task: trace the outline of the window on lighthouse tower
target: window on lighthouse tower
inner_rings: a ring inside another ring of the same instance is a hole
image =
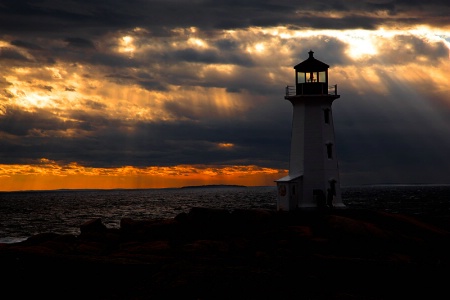
[[[327,157],[330,159],[334,158],[333,157],[333,152],[332,154],[333,150],[332,148],[333,144],[332,143],[328,143],[327,145],[326,143],[327,153]]]
[[[330,122],[330,109],[326,108],[322,111],[324,111],[324,122],[327,124],[331,123]]]

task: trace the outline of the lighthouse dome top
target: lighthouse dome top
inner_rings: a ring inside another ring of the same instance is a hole
[[[322,62],[313,57],[313,53],[315,53],[311,50],[310,49],[308,59],[307,59],[293,67],[298,72],[317,72],[326,71],[329,67],[329,65]]]

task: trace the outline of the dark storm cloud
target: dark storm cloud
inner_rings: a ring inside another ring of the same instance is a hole
[[[27,163],[36,162],[45,157],[50,157],[60,163],[70,163],[74,161],[82,165],[88,165],[94,167],[120,167],[124,165],[131,165],[145,167],[149,165],[166,166],[185,164],[257,164],[263,161],[270,162],[268,167],[280,167],[279,163],[285,164],[285,159],[288,153],[285,146],[288,141],[288,136],[280,138],[276,128],[261,132],[260,127],[250,124],[243,129],[238,123],[232,124],[215,124],[207,127],[195,122],[126,124],[120,121],[93,119],[80,112],[78,116],[79,123],[75,125],[78,130],[95,131],[95,136],[83,135],[66,137],[62,134],[58,134],[54,131],[58,126],[63,129],[62,124],[50,124],[54,119],[27,115],[27,125],[23,127],[18,126],[16,121],[12,127],[5,119],[0,124],[1,130],[16,135],[22,136],[22,143],[11,143],[4,139],[0,143],[3,148],[11,154],[2,158],[2,163]],[[229,142],[236,144],[237,150],[224,150],[217,147],[216,143],[223,142],[224,137]],[[134,128],[131,133],[126,130],[127,126]],[[45,131],[51,126],[52,132]],[[43,135],[36,135],[37,131]]]
[[[0,117],[0,131],[14,136],[24,137],[23,142],[27,143],[25,138],[29,137],[33,138],[36,134],[46,138],[57,136],[55,133],[62,131],[63,132],[69,129],[79,129],[84,126],[85,120],[75,113],[71,115],[78,120],[76,121],[61,121],[61,119],[46,110],[38,109],[33,112],[28,112],[16,109],[10,108]],[[14,140],[9,141],[4,139],[5,143],[9,142],[18,143]]]
[[[287,129],[277,125],[262,132],[258,124],[251,123],[225,122],[208,123],[208,127],[204,123],[184,121],[175,123],[140,123],[135,127],[136,131],[126,137],[128,143],[134,145],[138,149],[150,149],[149,153],[142,154],[142,161],[134,161],[138,164],[148,165],[150,160],[150,164],[155,165],[200,164],[233,164],[239,162],[239,164],[256,164],[261,160],[271,161],[274,168],[279,161],[284,161],[288,152],[285,146],[289,139],[289,135],[280,137],[279,130]],[[237,149],[220,149],[215,145],[222,142],[233,143]]]
[[[17,46],[18,47],[25,48],[31,50],[40,50],[43,48],[37,45],[32,43],[19,40],[13,40],[12,42],[11,40],[11,45]]]
[[[95,36],[110,30],[140,27],[152,29],[156,32],[164,32],[164,28],[195,26],[201,28],[226,29],[241,28],[252,26],[274,26],[287,24],[304,27],[323,28],[373,28],[383,20],[386,21],[383,16],[369,15],[369,12],[385,12],[393,22],[433,24],[447,24],[450,7],[446,1],[358,1],[277,1],[273,0],[237,1],[176,1],[134,0],[124,1],[98,0],[71,1],[49,0],[45,1],[3,0],[0,12],[0,26],[4,33],[29,34],[39,32],[54,34],[65,32],[83,33],[87,36]],[[346,14],[339,18],[328,18],[325,12],[341,12]]]
[[[82,38],[66,38],[65,40],[68,44],[69,47],[80,48],[90,48],[95,49],[95,47],[92,41]]]
[[[237,64],[235,65],[247,66],[249,67],[255,65],[250,55],[236,55],[238,54],[227,55],[220,52],[221,49],[215,50],[207,50],[201,51],[194,49],[183,49],[185,50],[175,51],[170,55],[172,60],[179,60],[189,62],[198,62],[207,64],[210,63]]]
[[[91,56],[84,58],[82,56],[84,52],[80,52],[75,56],[71,58],[75,61],[84,61],[93,65],[103,65],[115,68],[116,67],[130,68],[135,67],[142,67],[142,62],[124,57],[116,54],[104,53],[96,53]]]
[[[24,61],[28,61],[28,59],[22,54],[14,49],[6,47],[1,47],[0,50],[0,59],[3,61],[7,60]]]
[[[50,65],[63,62],[68,76],[79,66],[85,67],[84,77],[94,79],[99,76],[124,87],[137,86],[149,91],[168,91],[171,85],[181,88],[161,105],[167,113],[183,121],[150,121],[134,120],[132,114],[125,120],[101,114],[110,104],[108,98],[104,103],[89,97],[81,101],[82,107],[52,114],[42,108],[31,111],[18,110],[9,102],[18,96],[6,90],[12,83],[0,76],[0,122],[0,163],[32,163],[44,157],[61,163],[77,162],[82,165],[95,167],[148,166],[163,166],[185,164],[254,164],[266,167],[288,168],[292,106],[283,98],[285,85],[294,85],[294,65],[307,58],[309,49],[314,49],[316,58],[330,65],[330,84],[338,83],[342,98],[334,104],[334,112],[338,153],[344,182],[366,183],[370,182],[416,180],[437,182],[441,179],[450,183],[450,175],[434,174],[432,168],[438,165],[449,171],[450,167],[446,156],[450,147],[447,130],[435,130],[433,121],[422,117],[424,107],[405,91],[395,93],[403,85],[395,80],[395,74],[382,74],[373,68],[396,103],[389,102],[376,85],[367,91],[363,81],[352,87],[334,72],[335,68],[356,64],[345,52],[355,46],[328,35],[277,40],[277,50],[264,62],[245,51],[247,45],[268,38],[260,33],[249,43],[244,37],[226,38],[221,29],[236,29],[254,26],[284,26],[297,29],[374,29],[381,25],[449,25],[450,7],[448,1],[372,0],[363,1],[213,0],[209,1],[147,0],[80,0],[76,1],[46,0],[3,0],[0,5],[0,38],[10,44],[0,49],[0,62],[3,67]],[[412,62],[428,68],[448,58],[448,47],[442,42],[429,44],[425,39],[405,34],[390,38],[379,38],[376,42],[385,44],[378,55],[360,62],[358,67],[377,65],[402,66]],[[211,94],[201,103],[195,103],[183,95],[199,87],[215,87],[237,94],[248,92],[248,99],[240,100],[249,107],[230,116],[222,115]],[[79,87],[68,85],[62,88],[52,81],[52,73],[41,74],[48,84],[36,84],[24,74],[22,80],[39,90],[50,93],[65,89],[68,94],[76,93]],[[171,43],[179,38],[184,41],[190,36],[188,27],[196,27],[196,34],[210,43],[208,48],[181,48]],[[120,46],[119,38],[131,33],[136,39],[135,47],[159,46],[128,54],[116,51]],[[447,121],[450,115],[438,87],[432,86],[433,98],[427,100]],[[233,65],[232,74],[204,68],[214,64]],[[278,58],[278,50],[289,49],[293,54],[281,62]],[[224,149],[216,146],[222,142],[235,144],[234,148]],[[281,75],[280,68],[290,68],[287,78]],[[429,148],[423,141],[439,146]],[[156,99],[140,99],[151,104]],[[62,113],[66,121],[62,121],[56,114]]]
[[[204,34],[216,35],[218,30],[226,28],[244,28],[248,26],[270,26],[285,25],[298,28],[330,29],[360,28],[373,29],[381,23],[403,21],[407,23],[434,24],[438,16],[448,16],[442,21],[449,23],[450,7],[442,1],[428,1],[426,5],[420,2],[398,1],[303,1],[297,4],[290,1],[205,1],[198,2],[184,1],[107,1],[60,1],[56,0],[40,1],[9,0],[2,3],[3,7],[0,11],[0,26],[3,34],[12,33],[20,38],[10,43],[31,50],[48,49],[46,54],[34,54],[37,61],[45,61],[55,58],[63,58],[68,61],[84,61],[94,64],[100,64],[109,66],[138,67],[145,61],[178,61],[210,63],[214,62],[231,63],[245,66],[252,63],[251,57],[238,54],[237,48],[236,41],[217,40],[217,50],[173,49],[165,53],[155,53],[151,56],[130,59],[100,50],[87,54],[83,51],[96,49],[93,39],[113,31],[127,31],[136,28],[145,28],[150,36],[157,37],[161,32],[165,35],[174,35],[168,28],[197,26]],[[12,59],[26,59],[20,53],[7,49],[5,54]],[[66,41],[66,48],[44,43],[46,38],[56,41]],[[368,13],[379,11],[387,11],[389,18]],[[329,17],[330,12],[344,14],[339,17]],[[405,15],[417,17],[405,20]],[[221,23],[231,23],[235,25],[222,26]]]

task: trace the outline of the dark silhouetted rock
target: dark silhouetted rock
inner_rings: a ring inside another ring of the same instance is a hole
[[[80,230],[81,234],[93,232],[103,232],[107,230],[106,226],[103,224],[100,218],[98,218],[91,220],[87,221],[80,226]]]
[[[53,299],[168,299],[180,297],[184,299],[352,299],[403,299],[407,298],[442,299],[450,297],[445,276],[450,270],[450,235],[445,226],[438,226],[411,216],[366,210],[335,209],[331,210],[280,212],[269,210],[229,210],[202,208],[193,208],[187,213],[181,213],[173,219],[141,220],[122,219],[118,229],[106,228],[99,218],[80,225],[81,233],[77,236],[48,233],[36,235],[20,243],[0,245],[0,263],[5,279],[2,283],[2,292],[20,298],[27,297]]]

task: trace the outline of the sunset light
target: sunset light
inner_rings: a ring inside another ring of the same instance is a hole
[[[269,185],[287,171],[292,117],[289,104],[284,100],[285,88],[295,84],[294,66],[305,59],[311,49],[316,58],[330,64],[329,81],[341,96],[333,108],[342,181],[344,185],[384,182],[450,182],[448,160],[441,161],[450,150],[448,117],[450,112],[450,30],[447,5],[408,6],[380,1],[364,3],[353,9],[344,4],[318,9],[311,3],[299,6],[294,3],[275,5],[269,10],[256,7],[256,3],[237,5],[236,11],[220,12],[229,6],[222,3],[215,8],[205,8],[194,17],[176,13],[191,10],[185,3],[168,1],[144,11],[134,2],[125,7],[111,2],[110,20],[94,2],[77,7],[71,20],[64,19],[65,6],[57,6],[51,11],[44,2],[38,6],[24,4],[24,12],[5,3],[6,14],[1,12],[4,31],[0,36],[0,164],[1,190],[55,189],[62,188],[157,188],[212,183]],[[34,11],[36,18],[28,18]]]
[[[450,0],[405,1],[383,0],[349,1],[231,0],[0,0],[0,265],[2,269],[2,294],[15,299],[307,299],[449,299],[450,237]]]
[[[0,177],[2,181],[0,191],[31,190],[72,189],[108,189],[121,188],[125,189],[134,188],[163,188],[195,185],[200,182],[206,184],[242,184],[251,186],[258,185],[270,185],[278,177],[286,174],[278,170],[253,166],[191,166],[183,165],[171,167],[150,167],[140,168],[129,166],[117,168],[100,168],[84,167],[75,163],[60,165],[47,159],[40,159],[41,163],[37,165],[0,165]],[[221,143],[220,147],[228,148],[232,146]],[[129,186],[131,181],[133,185]]]

